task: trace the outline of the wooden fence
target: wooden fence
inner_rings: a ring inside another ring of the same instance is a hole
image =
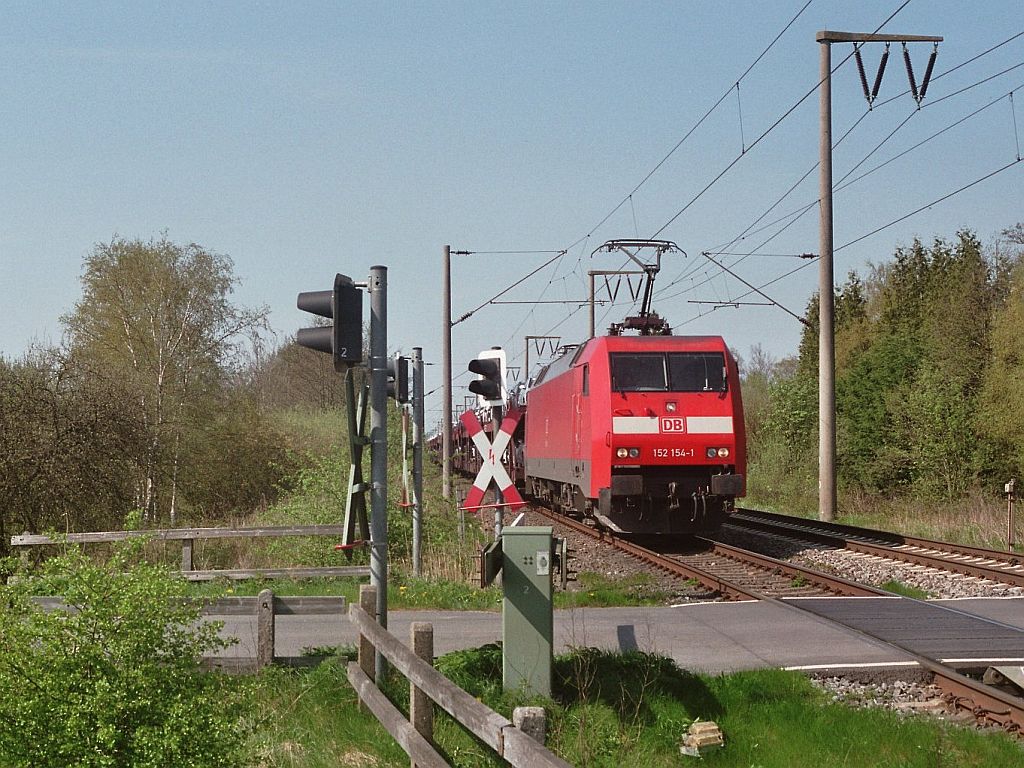
[[[208,616],[255,616],[257,632],[255,657],[206,657],[203,662],[205,667],[241,672],[257,671],[274,663],[290,666],[305,666],[317,663],[318,658],[300,656],[296,657],[280,656],[276,654],[276,617],[283,615],[345,615],[347,606],[346,598],[338,596],[310,596],[288,597],[276,596],[268,589],[253,597],[191,598],[202,605],[202,614]],[[72,610],[61,597],[35,597],[33,603],[49,610]]]
[[[189,581],[208,581],[217,578],[239,579],[262,578],[299,578],[365,576],[369,575],[369,566],[310,567],[195,570],[193,561],[194,541],[199,540],[225,538],[258,538],[300,536],[343,536],[344,525],[309,525],[295,526],[240,528],[190,528],[74,533],[56,539],[45,535],[26,534],[11,536],[11,547],[38,546],[65,542],[83,544],[115,542],[137,537],[145,537],[160,541],[182,541],[181,572]]]
[[[432,626],[419,623],[413,625],[413,651],[379,625],[375,619],[376,591],[374,587],[364,586],[360,590],[360,605],[349,605],[349,618],[359,631],[359,660],[348,664],[348,678],[363,704],[367,706],[412,759],[413,765],[422,768],[440,768],[448,765],[432,744],[433,721],[431,700],[506,761],[515,768],[570,768],[570,764],[553,754],[534,738],[454,684],[432,667]],[[410,681],[410,721],[406,718],[374,684],[376,650]]]

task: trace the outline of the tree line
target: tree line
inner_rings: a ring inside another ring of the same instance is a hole
[[[237,281],[230,258],[194,244],[177,244],[164,237],[147,241],[118,238],[96,246],[84,259],[81,278],[82,294],[74,309],[62,318],[64,341],[53,347],[35,347],[17,360],[0,358],[0,553],[6,550],[10,535],[20,532],[98,530],[122,527],[129,510],[139,510],[145,526],[178,525],[184,520],[209,522],[269,502],[285,485],[296,460],[271,416],[274,408],[338,406],[341,388],[327,358],[286,341],[275,344],[267,322],[267,309],[242,309],[231,300]]]
[[[267,309],[244,309],[231,300],[237,281],[230,258],[191,243],[118,238],[95,246],[83,261],[81,298],[62,320],[65,335],[60,345],[34,348],[17,360],[0,358],[0,555],[7,550],[10,535],[22,532],[99,530],[123,527],[128,511],[138,510],[145,526],[211,523],[272,501],[288,484],[299,462],[273,415],[285,408],[331,409],[341,406],[343,389],[328,358],[285,340],[277,342],[267,323]],[[987,249],[969,230],[927,245],[917,240],[862,276],[852,272],[835,293],[838,470],[842,490],[953,499],[977,488],[997,487],[1024,468],[1024,225],[1018,223]],[[796,356],[775,362],[756,346],[743,365],[752,484],[760,495],[793,490],[814,495],[817,459],[817,297],[807,307],[809,321]]]
[[[1024,467],[1024,224],[1016,224],[986,249],[972,231],[959,231],[951,241],[939,238],[927,245],[918,240],[896,250],[892,259],[869,269],[865,277],[852,272],[835,291],[836,356],[837,466],[841,489],[892,496],[903,493],[929,499],[956,499],[973,490],[999,487]],[[809,302],[807,320],[797,356],[777,363],[755,347],[745,368],[745,389],[753,482],[766,494],[816,489],[818,424],[818,296]]]

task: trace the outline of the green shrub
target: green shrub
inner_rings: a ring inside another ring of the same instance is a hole
[[[0,648],[0,764],[6,768],[81,766],[85,767],[230,766],[243,764],[244,720],[247,706],[246,685],[241,679],[200,672],[197,662],[204,653],[226,646],[213,623],[199,623],[199,607],[174,597],[182,588],[165,570],[136,562],[140,541],[117,549],[107,564],[94,564],[76,549],[50,560],[38,571],[17,573],[0,591]],[[29,597],[41,594],[63,596],[69,609],[47,611],[37,607]]]

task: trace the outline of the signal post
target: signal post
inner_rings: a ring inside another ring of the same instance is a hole
[[[362,362],[362,288],[370,294],[370,434],[368,440],[350,435],[354,448],[366,442],[371,446],[370,484],[361,483],[361,462],[353,450],[353,472],[349,487],[349,505],[358,512],[361,503],[365,519],[365,502],[361,496],[369,490],[371,499],[369,523],[371,584],[377,588],[377,614],[380,625],[387,628],[387,548],[388,540],[387,501],[387,440],[386,419],[389,372],[394,382],[394,395],[397,400],[404,385],[407,399],[408,368],[403,357],[389,363],[387,356],[387,266],[372,266],[367,283],[356,284],[346,275],[336,274],[332,290],[299,293],[297,300],[298,309],[333,320],[332,325],[299,329],[295,339],[299,345],[332,355],[335,371],[351,374],[351,367]],[[376,680],[383,680],[386,660],[378,650],[375,660]],[[358,420],[353,417],[355,405],[350,395],[348,406],[350,410],[350,427]],[[345,548],[354,547],[354,542],[345,541]]]

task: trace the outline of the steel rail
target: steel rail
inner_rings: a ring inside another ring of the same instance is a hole
[[[816,519],[792,516],[747,508],[737,508],[737,513],[743,515],[752,515],[765,519],[804,525],[829,530],[841,531],[854,535],[880,539],[897,543],[930,548],[951,553],[1001,560],[1011,564],[1018,564],[1024,562],[1024,555],[1007,550],[991,549],[919,537],[910,536],[893,532],[839,523],[825,523]]]
[[[532,509],[547,518],[623,551],[675,575],[696,580],[704,586],[717,591],[729,599],[754,600],[770,599],[768,595],[763,592],[724,578],[712,572],[685,562],[675,557],[661,553],[601,530],[596,530],[580,522],[534,505]],[[697,538],[711,547],[705,554],[715,555],[771,573],[780,574],[793,579],[801,579],[822,589],[827,593],[854,596],[887,596],[891,593],[812,569],[794,565],[774,558],[716,542]]]
[[[846,596],[891,596],[890,592],[877,588],[851,581],[838,576],[788,562],[765,555],[700,537],[695,537],[698,541],[703,541],[712,547],[713,553],[737,562],[753,565],[758,568],[787,576],[796,579],[801,578],[824,589],[829,593]]]
[[[868,529],[826,523],[744,509],[730,518],[728,522],[742,528],[777,533],[847,550],[929,567],[1016,586],[1024,586],[1024,567],[1018,564],[1018,557],[1012,553],[966,546]],[[875,543],[866,539],[872,539],[885,543]],[[976,562],[979,558],[990,562]],[[905,549],[900,547],[912,547],[917,549]],[[974,562],[962,558],[974,558]]]
[[[694,579],[707,588],[717,591],[729,599],[750,600],[762,599],[762,595],[744,586],[721,578],[707,571],[690,566],[677,560],[616,537],[607,531],[595,529],[571,518],[557,514],[536,505],[531,505],[532,510],[554,522],[561,524],[579,533],[604,542],[615,548],[625,552],[676,576]]]
[[[954,707],[972,712],[976,719],[988,724],[993,724],[1019,736],[1024,734],[1024,700],[961,674],[937,662],[919,657],[917,662],[934,674],[934,683],[950,695]]]

